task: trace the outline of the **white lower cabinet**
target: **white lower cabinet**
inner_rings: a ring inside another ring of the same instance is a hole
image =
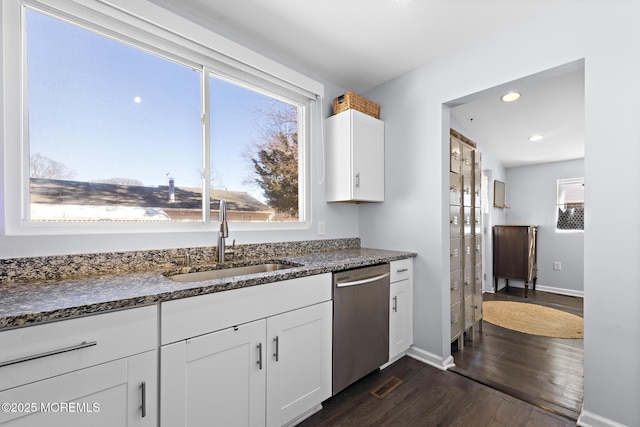
[[[323,303],[275,316],[267,319],[267,426],[280,426],[303,415],[314,408],[319,408],[320,403],[330,397],[332,385],[332,301]]]
[[[9,427],[28,426],[68,427],[157,426],[157,313],[154,306],[36,326],[21,328],[0,333],[0,348],[4,349],[0,361],[0,400],[3,406],[0,412],[0,425]],[[137,353],[141,349],[148,350],[122,358],[123,353]]]
[[[320,403],[331,396],[332,326],[332,301],[327,301],[306,306],[161,346],[161,425],[166,427],[175,426],[191,427],[208,425],[233,426],[278,426],[295,423],[321,407]],[[325,298],[330,296],[330,274],[322,284],[312,278],[306,295],[316,293],[312,288],[320,286]],[[247,289],[239,293],[245,302],[252,300],[251,290]],[[298,298],[293,294],[282,294],[282,298],[290,304]],[[282,285],[282,291],[290,288],[284,281],[271,290],[277,293]],[[209,310],[216,311],[216,296],[211,296]],[[198,310],[187,310],[183,321],[196,314]],[[178,321],[177,309],[167,317]],[[178,304],[197,303],[198,297]]]
[[[105,427],[122,426],[156,426],[156,397],[157,354],[155,350],[145,353],[87,368],[15,388],[0,393],[0,401],[10,405],[0,411],[0,425],[9,427],[34,426],[62,427],[79,426]]]
[[[331,382],[331,328],[332,302],[326,302],[164,346],[161,351],[162,364],[161,417],[163,426],[197,426],[208,425],[241,426],[265,426],[277,426],[284,425],[313,409],[330,396]]]
[[[203,425],[242,426],[264,425],[265,403],[266,390],[265,385],[266,376],[265,355],[265,320],[260,320],[165,346],[161,347],[161,422],[163,426],[199,426]]]
[[[390,324],[389,339],[389,361],[390,363],[403,356],[413,343],[413,259],[412,258],[391,262],[390,267],[391,273],[389,319]]]

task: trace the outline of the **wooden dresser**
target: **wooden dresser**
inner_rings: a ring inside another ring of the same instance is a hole
[[[505,278],[507,289],[509,283],[509,279],[524,280],[525,292],[525,299],[528,295],[528,288],[529,282],[533,282],[533,289],[535,290],[537,275],[537,226],[527,225],[498,225],[493,227],[493,269],[495,292],[498,292],[498,282],[500,278]]]

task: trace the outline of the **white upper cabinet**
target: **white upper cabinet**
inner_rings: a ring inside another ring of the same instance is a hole
[[[384,123],[380,120],[353,109],[349,109],[327,119],[326,152],[326,194],[328,202],[384,202]]]

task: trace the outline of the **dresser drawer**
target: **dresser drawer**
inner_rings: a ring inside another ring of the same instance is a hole
[[[0,332],[0,390],[4,390],[28,383],[151,350],[157,348],[157,306],[143,307],[20,328]]]
[[[390,281],[391,283],[409,279],[411,279],[413,275],[413,270],[412,272],[413,264],[413,259],[411,258],[390,262]]]

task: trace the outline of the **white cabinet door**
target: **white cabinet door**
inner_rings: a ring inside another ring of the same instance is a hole
[[[409,286],[410,280],[404,280],[399,282],[391,283],[390,290],[391,295],[390,308],[390,334],[389,338],[390,348],[390,360],[407,350],[412,343],[411,330],[412,315],[412,310],[410,306],[412,304]]]
[[[6,402],[0,412],[0,425],[10,427],[44,426],[53,427],[68,427],[157,426],[157,410],[156,399],[157,351],[152,351],[64,374],[0,392],[0,402]]]
[[[326,151],[326,170],[327,174],[326,189],[327,201],[332,202],[350,201],[379,202],[384,201],[384,122],[353,109],[349,109],[327,119]]]
[[[390,266],[391,275],[389,316],[390,322],[389,351],[389,358],[390,362],[394,361],[404,354],[409,347],[413,344],[413,260],[410,258],[392,262]]]
[[[318,406],[331,395],[332,349],[332,301],[323,303],[274,316],[267,319],[268,366],[267,377],[267,426],[281,426],[297,418]]]
[[[161,424],[166,427],[181,426],[187,427],[216,425],[225,426],[265,426],[265,386],[267,366],[265,342],[265,320],[263,319],[161,347]]]
[[[353,190],[353,199],[364,201],[384,201],[384,127],[383,122],[353,109],[352,138]]]

